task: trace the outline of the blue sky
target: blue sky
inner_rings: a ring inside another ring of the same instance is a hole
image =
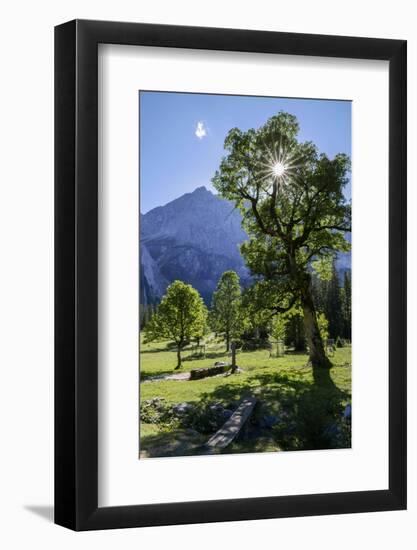
[[[243,130],[260,127],[270,117],[282,110],[295,115],[300,123],[299,140],[304,141],[313,141],[321,152],[325,153],[331,158],[338,153],[345,153],[351,157],[351,103],[347,101],[276,98],[157,92],[140,92],[140,212],[145,213],[203,185],[214,192],[211,180],[224,154],[223,145],[226,134],[233,126]],[[350,188],[346,193],[350,198]]]

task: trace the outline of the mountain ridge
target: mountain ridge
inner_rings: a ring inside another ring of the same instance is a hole
[[[250,274],[239,251],[239,245],[249,238],[241,226],[241,215],[232,202],[225,200],[201,185],[193,191],[140,215],[140,303],[145,305],[158,303],[165,292],[168,285],[176,279],[189,283],[200,292],[207,305],[210,305],[212,294],[222,273],[227,270],[233,270],[237,272],[244,286],[250,283]],[[340,273],[350,268],[350,253],[338,254],[337,266]]]
[[[140,216],[141,270],[141,303],[155,303],[161,298],[161,289],[177,278],[193,285],[200,293],[208,305],[211,300],[211,296],[222,273],[229,269],[236,270],[243,282],[249,278],[249,273],[239,252],[239,244],[248,238],[241,226],[241,216],[232,203],[215,195],[202,186],[162,206],[155,208]]]

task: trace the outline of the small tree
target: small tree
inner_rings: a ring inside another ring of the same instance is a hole
[[[279,315],[279,314],[274,317],[272,324],[272,329],[271,334],[275,341],[281,341],[285,339],[286,331],[288,320],[284,315]]]
[[[288,321],[287,316],[278,314],[273,319],[271,325],[271,335],[276,345],[276,355],[277,357],[281,356],[285,354],[285,347],[284,343],[286,335]]]
[[[146,326],[145,332],[146,336],[145,341],[147,342],[162,338],[167,338],[175,343],[177,350],[177,364],[176,369],[180,368],[182,363],[181,352],[187,342],[202,335],[207,321],[207,309],[198,291],[191,286],[181,281],[177,280],[167,287],[167,291],[157,308],[155,313],[152,318]]]
[[[212,309],[210,318],[213,330],[223,333],[226,341],[226,348],[229,352],[231,339],[239,336],[243,328],[242,311],[242,299],[239,276],[233,271],[225,271],[222,275],[217,285],[216,291],[213,293],[212,304]]]

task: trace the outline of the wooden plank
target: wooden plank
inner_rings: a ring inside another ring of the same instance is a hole
[[[252,412],[256,403],[256,398],[252,396],[244,399],[230,418],[209,440],[205,445],[208,452],[215,452],[216,449],[223,449],[229,445],[237,436],[248,419]]]

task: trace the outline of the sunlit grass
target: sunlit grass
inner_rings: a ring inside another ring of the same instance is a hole
[[[232,401],[236,402],[248,395],[256,395],[262,405],[259,414],[277,414],[283,410],[287,410],[296,428],[295,433],[289,436],[280,425],[255,441],[237,441],[225,452],[251,452],[315,448],[323,426],[332,421],[351,399],[351,347],[337,349],[331,359],[333,366],[330,372],[330,378],[326,376],[321,380],[314,380],[312,369],[307,366],[308,355],[289,353],[280,358],[271,357],[268,350],[237,353],[237,363],[243,372],[230,376],[221,376],[192,381],[161,380],[141,383],[140,393],[141,401],[157,397],[163,398],[166,403],[195,402],[214,402],[226,405]],[[173,454],[190,454],[188,443],[191,437],[194,445],[202,440],[177,430],[171,433],[158,425],[142,424],[141,431],[142,450],[152,447],[162,453],[164,441]],[[170,348],[167,341],[141,345],[140,363],[141,377],[173,373],[176,362],[176,351]],[[181,372],[187,372],[193,369],[212,365],[217,361],[229,359],[222,342],[211,340],[211,344],[206,346],[207,357],[198,359],[189,357],[190,352],[184,352],[185,359]]]

